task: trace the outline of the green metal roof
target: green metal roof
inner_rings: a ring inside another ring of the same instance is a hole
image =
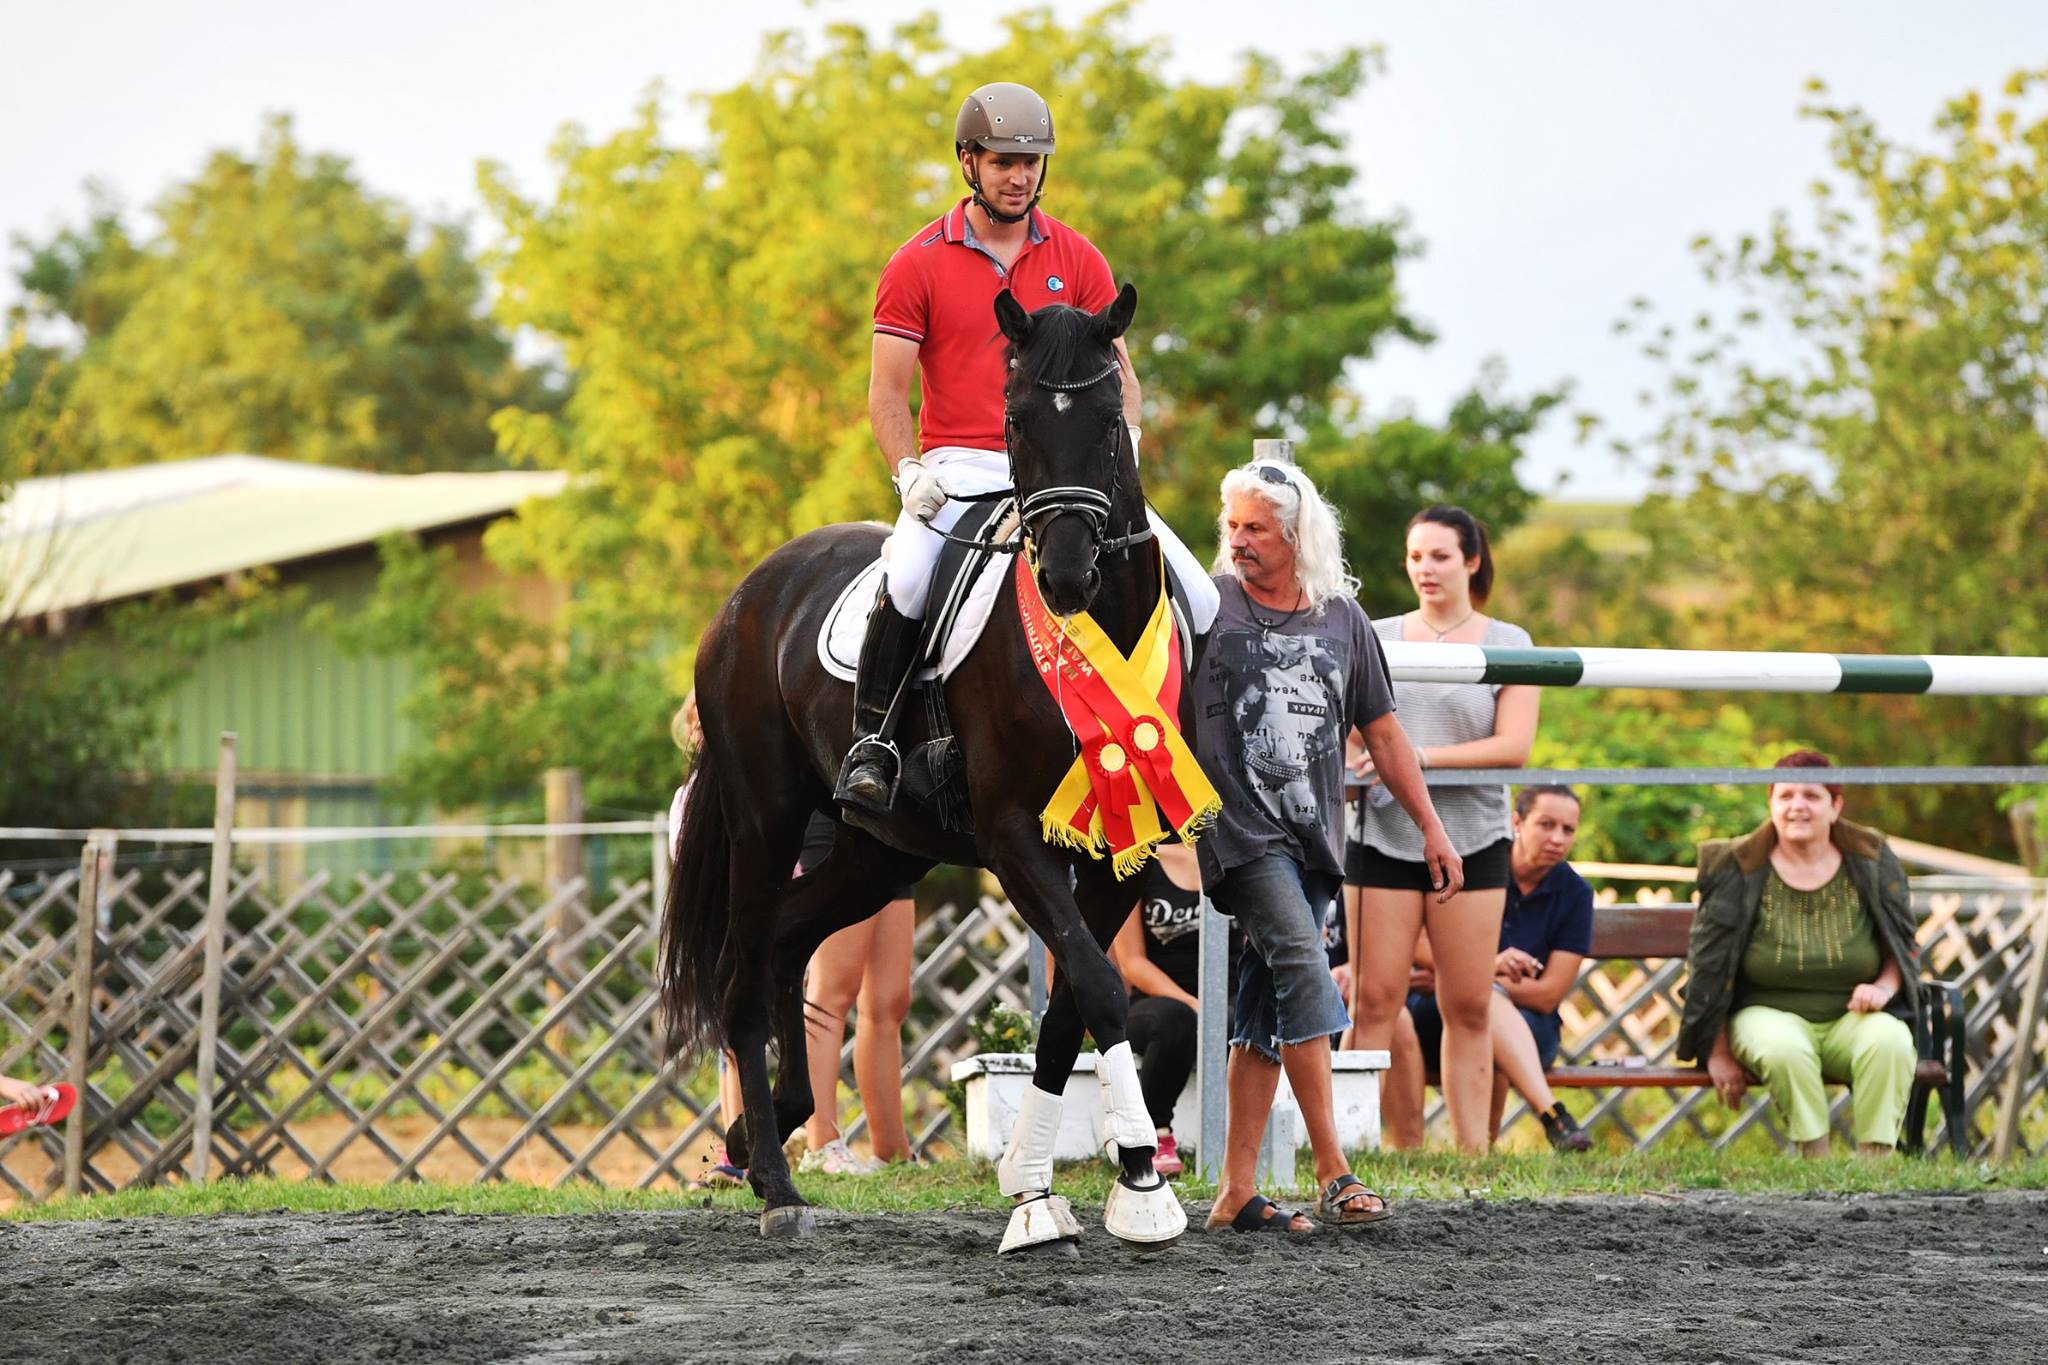
[[[0,508],[0,619],[19,618],[108,602],[363,545],[394,531],[420,531],[507,513],[530,498],[554,495],[566,485],[565,473],[520,471],[394,475],[311,466],[253,456],[222,456],[23,482]]]

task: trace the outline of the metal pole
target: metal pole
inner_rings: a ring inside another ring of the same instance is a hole
[[[217,767],[214,827],[207,913],[204,929],[205,943],[190,1180],[196,1184],[208,1181],[215,1096],[221,982],[223,973],[225,929],[232,871],[232,841],[237,773],[237,734],[226,730],[220,736]]]
[[[95,947],[98,928],[98,906],[102,875],[102,831],[94,830],[81,850],[68,1055],[68,1077],[79,1098],[66,1125],[61,1191],[68,1197],[76,1197],[82,1192],[82,1173],[88,1109],[88,1077],[90,1061]]]
[[[1221,1178],[1227,1125],[1226,1069],[1227,1060],[1228,964],[1231,924],[1215,910],[1205,892],[1201,900],[1201,921],[1199,933],[1199,991],[1197,1076],[1200,1129],[1197,1169],[1200,1176],[1213,1184]]]
[[[2048,901],[2039,905],[2040,915],[2034,926],[2031,941],[2032,960],[2020,1009],[2011,1070],[1992,1152],[1993,1164],[2003,1165],[2010,1159],[2017,1144],[2033,1041],[2040,1015],[2044,984],[2048,984]]]
[[[658,917],[665,907],[673,858],[674,831],[669,827],[667,811],[656,813],[652,835],[651,866],[652,912]]]

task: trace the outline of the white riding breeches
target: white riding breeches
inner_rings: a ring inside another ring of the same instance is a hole
[[[926,525],[906,512],[900,512],[886,547],[888,592],[897,612],[908,619],[919,620],[925,616],[932,576],[945,541],[936,531],[951,531],[967,507],[960,499],[976,497],[1010,487],[1011,478],[1007,453],[964,447],[938,447],[920,457],[926,468],[937,476],[949,499]]]
[[[929,525],[901,512],[886,546],[888,593],[897,612],[908,619],[923,619],[927,608],[932,577],[945,541],[936,531],[951,531],[966,508],[958,499],[975,497],[1009,487],[1011,478],[1007,453],[963,447],[939,447],[921,457],[926,467],[938,475],[950,501],[939,509]],[[1163,519],[1148,506],[1147,517],[1175,576],[1179,579],[1188,597],[1194,632],[1205,633],[1213,623],[1221,600],[1208,572]]]

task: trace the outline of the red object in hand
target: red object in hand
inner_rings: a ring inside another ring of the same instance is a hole
[[[33,1126],[47,1126],[62,1122],[72,1111],[78,1099],[76,1088],[67,1083],[60,1083],[52,1087],[57,1093],[57,1099],[41,1117],[36,1116],[43,1107],[39,1104],[19,1103],[0,1108],[0,1137],[11,1136]]]

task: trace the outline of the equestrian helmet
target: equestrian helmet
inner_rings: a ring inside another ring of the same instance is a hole
[[[1049,106],[1035,91],[1018,83],[998,82],[982,85],[967,96],[956,119],[956,150],[972,144],[990,152],[1050,156],[1054,151],[1054,132]]]

